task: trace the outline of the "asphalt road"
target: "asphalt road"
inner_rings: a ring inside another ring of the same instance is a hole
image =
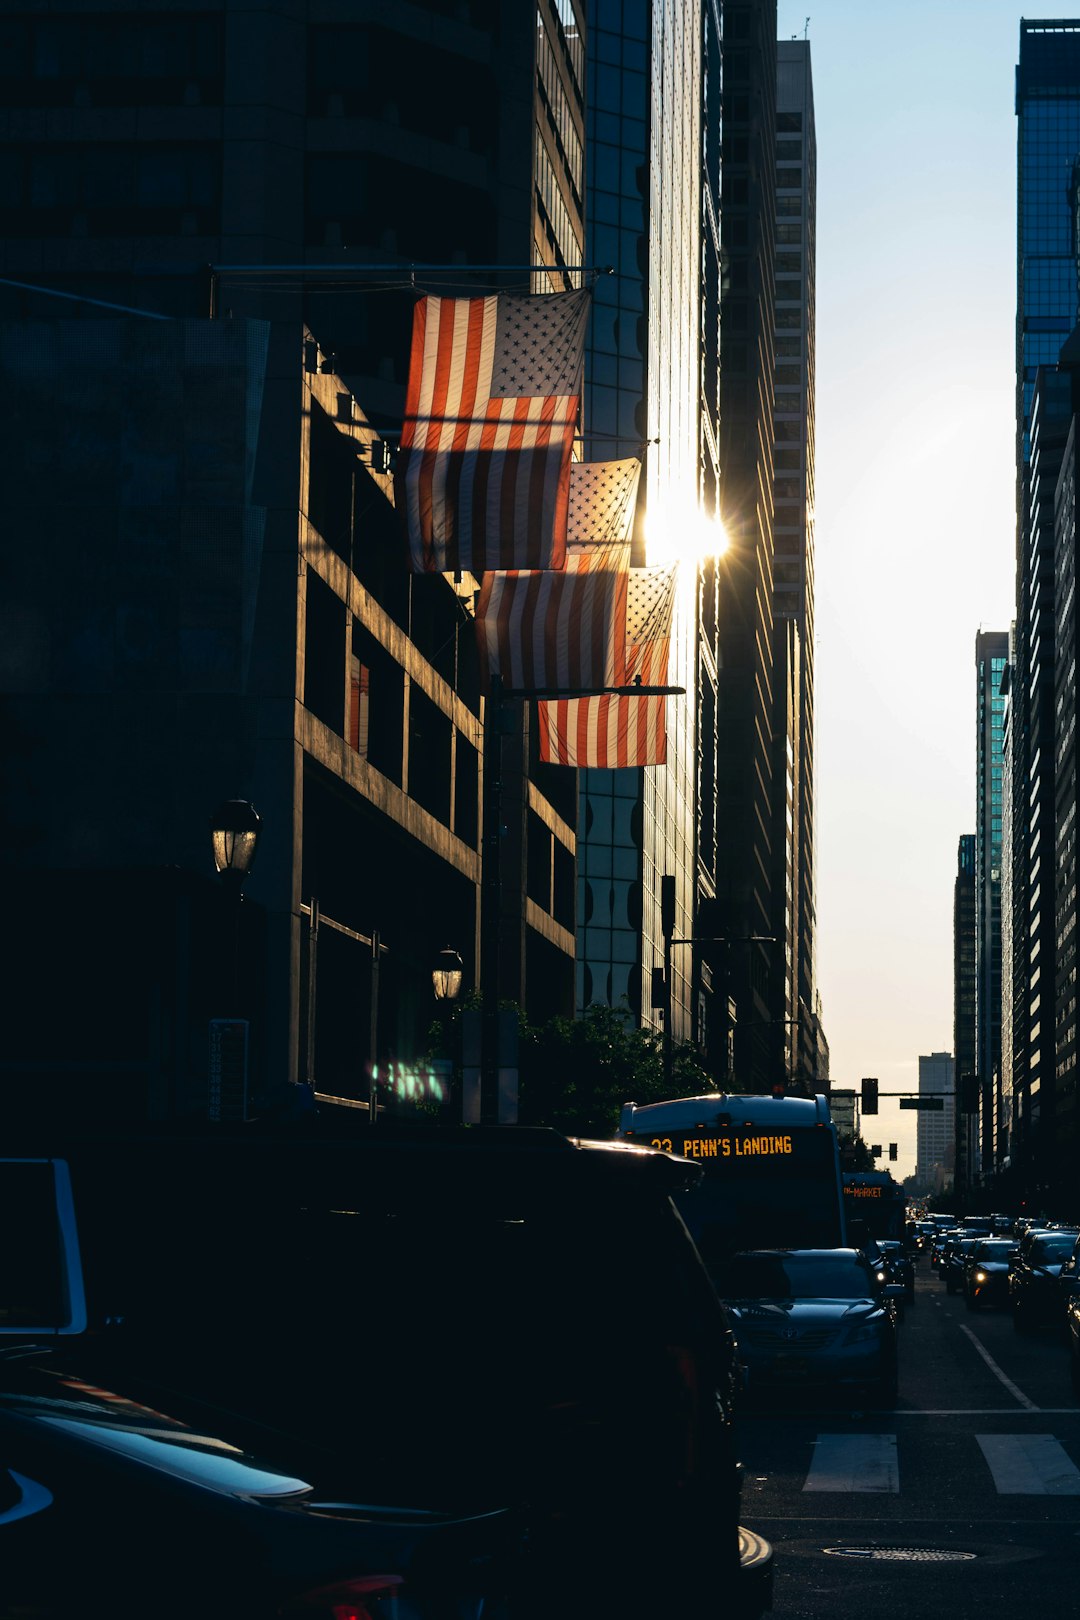
[[[895,1411],[857,1412],[816,1399],[746,1412],[741,1420],[741,1454],[747,1469],[742,1521],[771,1540],[776,1557],[775,1612],[779,1620],[835,1620],[836,1616],[898,1620],[1017,1620],[1034,1605],[1040,1620],[1080,1616],[1080,1405],[1072,1391],[1065,1340],[1051,1327],[1022,1337],[1005,1310],[969,1312],[961,1296],[949,1296],[925,1259],[917,1267],[916,1304],[904,1313],[900,1346],[900,1394]]]

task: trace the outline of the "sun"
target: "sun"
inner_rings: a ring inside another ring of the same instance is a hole
[[[729,538],[721,518],[705,513],[697,504],[682,505],[665,504],[647,509],[645,520],[646,553],[649,566],[669,566],[678,562],[698,564],[723,556],[729,545]]]

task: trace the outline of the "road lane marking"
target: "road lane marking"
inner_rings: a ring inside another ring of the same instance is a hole
[[[1072,1462],[1057,1439],[1049,1435],[976,1435],[976,1439],[990,1468],[998,1494],[1080,1496],[1080,1472]]]
[[[977,1335],[966,1324],[959,1323],[958,1327],[969,1339],[986,1364],[1004,1386],[1025,1409],[1035,1412],[1040,1409],[1008,1377],[991,1356]]]
[[[804,1491],[899,1493],[899,1479],[896,1434],[821,1434],[817,1436],[812,1464],[803,1486]]]

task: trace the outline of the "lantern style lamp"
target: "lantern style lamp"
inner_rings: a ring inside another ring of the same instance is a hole
[[[251,804],[243,800],[229,800],[222,804],[210,820],[213,853],[216,869],[223,882],[239,890],[254,863],[257,850],[261,819]]]
[[[440,1003],[452,1001],[459,995],[463,978],[463,965],[461,955],[448,946],[437,953],[432,965],[432,981],[435,998]]]

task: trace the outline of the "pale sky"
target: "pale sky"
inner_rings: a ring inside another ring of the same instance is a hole
[[[1007,629],[1014,614],[1014,384],[1016,128],[1013,97],[1020,19],[1080,15],[1080,6],[994,0],[778,0],[778,37],[802,37],[808,12],[818,149],[816,467],[817,666],[816,689],[818,972],[834,1087],[857,1086],[861,1075],[878,1075],[881,1091],[916,1090],[919,1054],[952,1050],[952,902],[958,837],[975,829],[975,637],[978,629]],[[900,1143],[899,1176],[914,1171],[916,1114],[883,1099],[872,1141]]]

